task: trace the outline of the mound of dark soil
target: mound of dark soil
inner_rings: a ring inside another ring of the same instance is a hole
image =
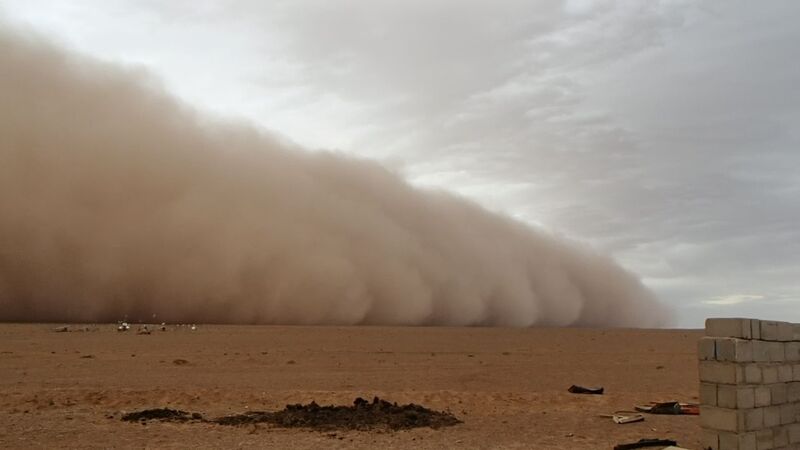
[[[299,404],[288,405],[282,410],[274,412],[251,412],[218,418],[212,421],[219,424],[238,426],[259,423],[266,423],[281,427],[294,428],[307,428],[321,430],[348,429],[369,430],[367,429],[385,428],[396,430],[423,427],[436,428],[455,425],[462,422],[450,413],[431,410],[416,404],[399,405],[375,397],[372,402],[357,397],[352,406],[320,406],[314,402],[304,405]]]
[[[321,406],[316,403],[287,405],[283,410],[271,412],[254,411],[207,420],[201,414],[166,408],[157,408],[128,413],[122,416],[123,421],[144,423],[152,420],[166,422],[204,422],[230,426],[241,426],[255,424],[270,424],[274,426],[288,428],[304,428],[325,431],[344,429],[356,430],[385,429],[397,430],[424,427],[437,428],[459,424],[460,420],[450,413],[432,410],[416,404],[397,405],[376,397],[370,402],[362,398],[357,398],[351,406]]]
[[[122,416],[121,420],[132,422],[144,422],[154,420],[165,422],[178,422],[201,421],[203,420],[202,416],[197,413],[189,413],[184,411],[166,408],[156,408],[152,409],[147,409],[135,412],[127,413]]]

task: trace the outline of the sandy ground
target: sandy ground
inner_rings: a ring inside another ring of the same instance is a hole
[[[659,330],[341,327],[201,326],[195,331],[177,327],[147,335],[115,332],[115,325],[97,325],[97,331],[53,333],[54,324],[0,324],[0,447],[5,448],[432,448],[496,448],[601,449],[646,437],[672,438],[688,449],[700,448],[698,416],[647,416],[646,422],[618,425],[597,415],[652,401],[696,401],[698,385],[695,345],[701,331]],[[451,428],[387,432],[320,432],[255,426],[235,428],[209,424],[132,424],[119,421],[120,413],[150,407],[173,407],[212,416],[254,410],[280,409],[287,403],[308,402],[350,404],[356,396],[376,396],[401,403],[412,402],[455,413],[465,423]],[[572,383],[605,386],[605,396],[569,394],[566,390]]]

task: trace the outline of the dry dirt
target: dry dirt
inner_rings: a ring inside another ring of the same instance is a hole
[[[116,325],[89,326],[86,331],[54,332],[55,324],[0,324],[0,448],[412,448],[416,449],[467,448],[609,449],[615,444],[650,437],[670,438],[687,448],[700,448],[698,416],[647,416],[644,422],[620,425],[598,415],[653,401],[696,401],[698,381],[695,345],[702,332],[694,330],[647,330],[352,327],[201,326],[195,332],[181,326],[137,336],[136,331],[116,332]],[[355,397],[376,397],[401,404],[414,403],[434,410],[450,412],[464,423],[449,427],[367,431],[286,429],[264,424],[231,427],[207,422],[122,422],[123,414],[148,408],[172,408],[212,417],[283,409],[287,404],[352,405]],[[605,395],[577,395],[566,392],[571,384],[605,387]]]

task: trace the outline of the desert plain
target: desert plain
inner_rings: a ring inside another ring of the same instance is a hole
[[[116,324],[70,325],[71,332],[54,332],[58,324],[0,324],[0,448],[403,448],[604,449],[643,438],[670,438],[689,449],[701,447],[698,416],[647,415],[643,422],[618,425],[602,415],[654,401],[697,402],[698,384],[696,344],[702,330],[654,330],[574,328],[380,327],[198,325],[196,330],[174,324],[146,335],[116,331]],[[259,410],[276,410],[293,403],[352,404],[354,398],[375,396],[397,403],[414,403],[453,414],[464,422],[453,427],[363,431],[288,429],[265,425],[234,427],[205,423],[131,423],[120,421],[121,414],[146,408],[165,407],[216,416]],[[566,392],[571,384],[605,387],[604,395],[577,395]]]

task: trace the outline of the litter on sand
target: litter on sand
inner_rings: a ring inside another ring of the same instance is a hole
[[[635,449],[651,447],[655,447],[676,446],[677,442],[672,440],[664,439],[645,438],[633,443],[619,444],[614,447],[614,450],[631,450]]]
[[[699,415],[699,407],[697,404],[689,403],[682,403],[674,401],[668,402],[652,402],[648,405],[639,405],[635,406],[636,411],[652,414],[677,415]]]
[[[604,387],[586,387],[577,385],[573,385],[568,388],[568,392],[578,394],[589,394],[602,395],[604,391]]]
[[[600,415],[600,417],[611,418],[614,423],[620,424],[624,424],[638,422],[645,420],[644,415],[640,413],[632,411],[618,411],[611,414],[606,414]]]

